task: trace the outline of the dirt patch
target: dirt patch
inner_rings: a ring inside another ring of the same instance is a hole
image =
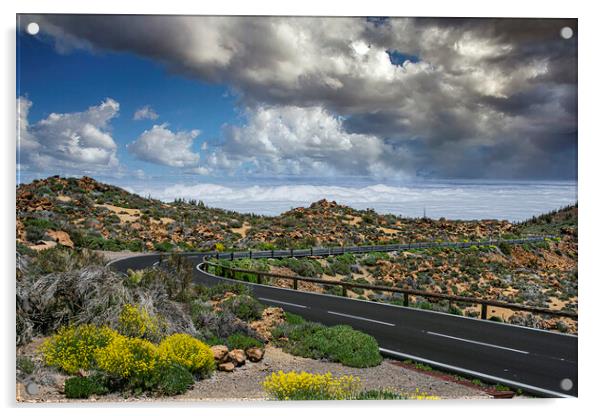
[[[231,232],[239,234],[244,238],[248,235],[247,234],[251,227],[251,225],[247,223],[244,223],[241,227],[237,228],[231,228]]]
[[[59,244],[72,248],[74,248],[74,244],[70,237],[68,233],[62,231],[48,230],[47,233],[49,237]]]
[[[176,221],[175,220],[171,218],[165,217],[163,217],[158,220],[152,218],[151,221],[152,224],[156,224],[167,225],[172,223]]]
[[[56,247],[57,243],[54,241],[40,241],[39,243],[35,245],[29,246],[30,249],[37,251],[45,250],[51,248]]]
[[[120,207],[108,204],[97,204],[94,206],[105,208],[115,213],[119,218],[121,223],[132,222],[138,221],[141,214],[141,211],[138,209],[133,209]]]
[[[350,225],[357,225],[363,221],[362,217],[360,216],[348,216],[342,221]]]

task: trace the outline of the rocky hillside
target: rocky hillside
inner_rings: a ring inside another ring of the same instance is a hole
[[[549,225],[544,218],[542,225],[536,222],[517,226],[505,221],[490,220],[476,221],[460,221],[404,218],[392,215],[381,215],[372,210],[357,210],[325,200],[318,201],[307,207],[296,208],[275,217],[260,216],[207,207],[200,201],[187,201],[179,200],[169,203],[136,195],[114,186],[101,183],[89,177],[67,178],[54,176],[17,187],[17,240],[19,247],[40,250],[60,244],[69,247],[83,247],[106,250],[159,251],[225,248],[299,248],[320,245],[344,245],[417,241],[478,239],[506,237],[539,231]],[[576,240],[576,206],[574,226],[566,225],[558,232],[573,233]]]
[[[519,234],[538,233],[551,234],[558,237],[532,244],[471,247],[467,249],[447,248],[415,249],[389,253],[346,254],[324,258],[242,259],[224,263],[239,268],[268,270],[278,274],[299,275],[346,282],[403,288],[522,304],[552,309],[578,312],[578,275],[577,206],[572,206],[537,217],[511,227],[511,232]],[[543,317],[496,307],[489,310],[489,318],[522,325],[577,333],[577,322],[571,319]],[[387,292],[375,292],[370,290],[356,288],[347,295],[355,298],[397,303],[400,298]],[[441,225],[442,221],[413,220],[399,220],[398,224],[406,225],[408,233],[412,232],[411,224],[420,224],[414,235],[438,229],[432,225]],[[449,303],[413,297],[412,301],[418,307],[449,310]],[[322,286],[309,283],[301,283],[301,289],[323,293],[340,294],[340,286]],[[480,311],[476,304],[455,304],[453,312],[467,316],[479,316]],[[478,223],[468,222],[456,224],[455,231],[469,229],[495,223],[487,221]],[[272,284],[290,288],[290,280],[274,279]],[[451,239],[459,237],[450,234]]]

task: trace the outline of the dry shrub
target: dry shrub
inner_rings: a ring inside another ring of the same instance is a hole
[[[145,277],[139,285],[131,283],[120,274],[103,265],[90,264],[96,260],[94,257],[71,251],[70,257],[62,251],[51,256],[44,257],[44,267],[39,266],[39,259],[19,262],[19,276],[16,289],[17,299],[17,345],[22,345],[38,335],[53,333],[61,326],[73,324],[84,324],[107,325],[117,329],[120,314],[126,304],[138,305],[148,312],[151,317],[162,316],[165,320],[165,335],[179,332],[195,334],[195,327],[183,306],[174,298],[184,296],[186,291],[184,286],[186,278],[178,277],[175,270],[145,271]],[[52,268],[46,263],[50,258],[57,259],[59,272],[43,274],[41,272]],[[178,283],[177,289],[168,285],[169,281]],[[76,267],[88,263],[81,270]]]

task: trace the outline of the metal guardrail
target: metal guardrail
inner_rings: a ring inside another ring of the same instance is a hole
[[[519,239],[503,239],[479,241],[451,242],[423,242],[400,244],[353,246],[325,247],[313,247],[306,249],[293,249],[256,251],[250,250],[247,251],[206,253],[220,259],[253,258],[274,258],[297,257],[317,256],[338,255],[348,253],[386,252],[405,250],[431,248],[443,248],[447,247],[466,248],[473,246],[479,247],[491,245],[510,244],[522,244],[542,241],[556,237],[548,234],[543,236],[532,236]]]
[[[255,275],[258,284],[264,284],[267,278],[285,279],[293,281],[293,289],[298,291],[298,282],[303,281],[328,286],[341,286],[343,296],[347,296],[348,290],[355,288],[403,294],[403,306],[409,306],[409,296],[418,296],[430,299],[439,299],[448,300],[450,309],[454,303],[477,304],[481,306],[480,319],[487,319],[487,313],[488,307],[498,307],[512,310],[572,318],[576,320],[579,316],[576,312],[556,310],[532,306],[509,303],[492,300],[468,297],[393,287],[327,280],[296,275],[291,276],[263,271],[234,268],[203,260],[202,266],[204,271],[208,273],[209,265],[221,271],[224,277],[236,280],[236,273],[243,273],[247,275]],[[317,248],[298,250],[274,250],[254,252],[249,251],[247,257],[246,252],[212,253],[215,258],[233,260],[239,258],[272,258],[318,256],[342,254],[347,253],[363,253],[379,251],[394,251],[418,248],[449,247],[457,247],[466,248],[472,246],[498,245],[503,243],[512,244],[522,244],[532,242],[542,241],[555,236],[539,236],[508,240],[493,240],[482,242],[462,242],[398,244],[394,245]]]

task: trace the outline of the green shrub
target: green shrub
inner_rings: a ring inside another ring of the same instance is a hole
[[[359,393],[352,399],[359,400],[405,400],[406,397],[397,393],[386,390],[367,390]]]
[[[221,345],[226,345],[226,340],[222,338],[220,338],[212,334],[208,334],[207,336],[200,337],[199,339],[205,343],[210,346]]]
[[[286,323],[278,326],[272,332],[276,344],[282,347],[285,351],[295,355],[317,359],[325,358],[334,362],[338,362],[351,367],[370,367],[378,365],[382,360],[376,340],[371,336],[355,330],[349,326],[343,325],[328,327],[312,322],[306,322],[299,324],[290,324]]]
[[[25,226],[26,237],[28,241],[32,242],[36,242],[43,239],[46,231],[45,229],[40,228],[33,226]]]
[[[512,251],[511,245],[506,242],[503,242],[499,244],[499,248],[502,253],[506,255],[511,255]]]
[[[34,372],[35,368],[35,366],[33,362],[30,357],[24,356],[22,356],[17,358],[16,364],[18,369],[25,374],[30,375]]]
[[[50,366],[55,366],[70,374],[74,374],[81,369],[88,370],[94,366],[96,358],[96,352],[110,344],[118,335],[115,331],[107,327],[98,327],[94,325],[82,325],[80,326],[61,327],[56,334],[42,344],[41,349],[45,363]]]
[[[239,295],[237,296],[231,297],[222,302],[220,305],[224,310],[229,311],[239,318],[248,322],[259,319],[261,318],[264,307],[257,299],[249,295]]]
[[[57,224],[47,219],[41,218],[28,218],[24,220],[24,225],[39,228],[45,230],[50,229],[57,228]]]
[[[228,283],[222,283],[209,287],[201,285],[196,286],[197,292],[200,299],[205,301],[210,300],[216,300],[222,298],[225,293],[229,292],[234,293],[238,295],[250,295],[251,291],[249,287],[243,284],[239,283],[230,284]]]
[[[165,242],[155,243],[154,242],[154,246],[155,250],[162,252],[166,252],[171,251],[174,247],[174,246],[171,242],[167,241],[163,241]]]
[[[349,253],[346,253],[341,255],[334,257],[334,259],[330,266],[330,274],[332,275],[339,274],[343,275],[347,275],[351,273],[351,265],[356,263],[356,259],[354,255]]]
[[[315,333],[308,343],[323,351],[330,361],[340,362],[344,365],[355,367],[369,367],[378,365],[382,360],[376,340],[371,336],[353,329],[349,326],[343,325],[337,325],[337,326],[325,328]]]
[[[295,258],[284,258],[279,260],[274,260],[273,263],[278,266],[285,267],[291,270],[296,274],[306,277],[316,277],[321,275],[324,271],[322,265],[318,261],[314,259],[302,258],[301,259]]]
[[[181,365],[174,363],[166,363],[156,367],[151,376],[151,382],[153,390],[162,395],[171,396],[184,393],[194,384],[194,377],[188,370]]]
[[[158,348],[158,353],[162,363],[174,363],[179,365],[194,373],[201,375],[203,377],[209,376],[215,369],[213,354],[209,346],[197,339],[187,334],[174,334],[164,339],[160,344]]]
[[[285,321],[290,324],[301,324],[305,322],[305,319],[299,315],[294,314],[289,312],[285,312],[284,315]]]
[[[462,316],[464,315],[462,309],[455,305],[451,305],[448,311],[450,314]]]
[[[252,347],[262,348],[264,343],[255,338],[246,335],[241,333],[237,333],[232,335],[227,338],[226,343],[229,349],[240,349],[245,350]]]
[[[65,380],[64,391],[67,398],[79,399],[88,398],[92,395],[102,395],[106,394],[110,391],[103,382],[103,378],[96,376],[92,376],[88,377],[72,377]]]

